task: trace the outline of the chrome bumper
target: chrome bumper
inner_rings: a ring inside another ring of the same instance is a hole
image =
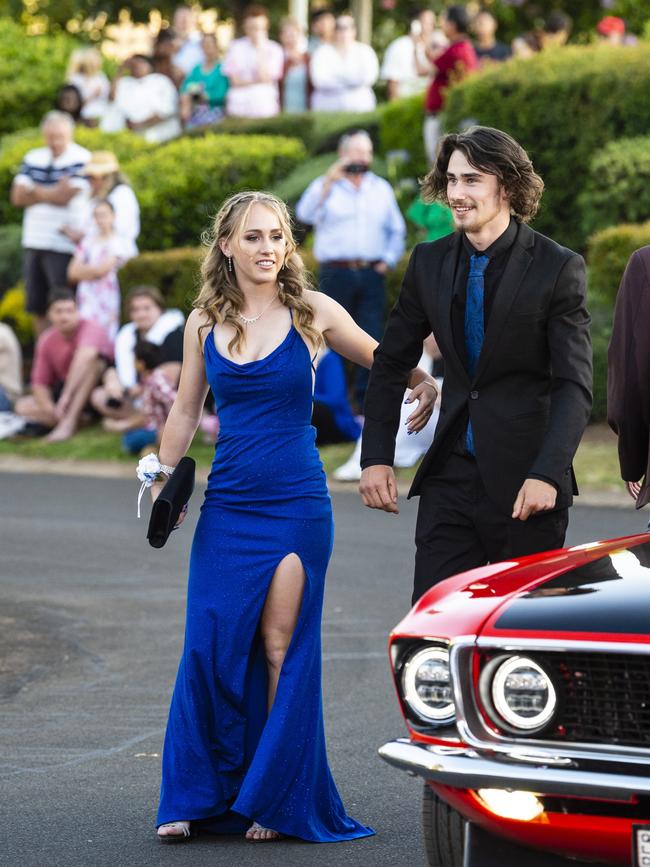
[[[544,794],[599,798],[617,800],[627,800],[635,795],[650,795],[650,776],[642,766],[636,766],[637,774],[630,767],[623,773],[581,767],[581,763],[560,758],[550,761],[533,755],[519,756],[512,754],[480,753],[468,747],[448,747],[415,743],[407,739],[398,739],[387,743],[379,749],[379,755],[390,764],[411,774],[420,776],[429,781],[462,789],[492,788],[521,790]]]

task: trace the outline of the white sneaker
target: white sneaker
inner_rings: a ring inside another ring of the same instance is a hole
[[[11,412],[7,411],[0,412],[0,440],[6,438],[13,436],[23,429],[26,423],[26,419]]]
[[[359,437],[352,454],[346,462],[332,472],[332,477],[337,481],[359,481],[361,477],[361,467],[360,463],[361,445],[361,438]]]

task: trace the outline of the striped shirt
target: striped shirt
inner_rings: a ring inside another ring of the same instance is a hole
[[[66,176],[75,178],[75,186],[79,186],[79,193],[65,205],[58,205],[42,202],[24,208],[22,242],[23,248],[70,253],[74,252],[75,244],[60,231],[65,225],[79,230],[84,228],[84,220],[87,213],[88,183],[82,176],[83,168],[90,158],[90,151],[72,142],[60,156],[54,157],[49,147],[36,148],[27,153],[14,182],[32,190],[35,185],[53,186]]]

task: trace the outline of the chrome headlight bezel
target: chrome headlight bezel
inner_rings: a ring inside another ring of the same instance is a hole
[[[429,726],[446,726],[454,722],[456,715],[449,662],[449,648],[439,645],[429,644],[419,646],[405,657],[398,674],[400,694],[405,705],[410,713],[422,724]],[[438,709],[429,706],[417,692],[417,675],[423,664],[432,661],[442,664],[446,668],[447,672],[449,688],[452,694],[449,702],[444,708]]]
[[[532,657],[519,654],[503,654],[491,660],[484,668],[479,677],[479,692],[484,707],[493,723],[508,733],[527,736],[536,734],[548,728],[557,714],[559,702],[559,693],[549,672]],[[520,715],[508,704],[506,697],[506,687],[508,678],[519,669],[528,669],[533,671],[544,679],[547,695],[546,702],[541,712],[531,717]]]

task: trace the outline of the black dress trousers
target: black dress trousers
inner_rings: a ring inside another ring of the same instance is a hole
[[[432,586],[447,577],[485,564],[563,547],[568,522],[568,509],[564,508],[535,514],[523,522],[499,511],[487,496],[476,461],[473,457],[453,452],[436,473],[423,479],[416,528],[416,555],[413,604]]]

